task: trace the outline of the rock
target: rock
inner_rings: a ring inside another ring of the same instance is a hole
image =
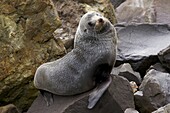
[[[118,49],[117,61],[124,62],[129,62],[134,70],[140,72],[140,73],[143,77],[145,75],[145,71],[150,67],[150,65],[154,64],[159,61],[157,55],[161,50],[169,46],[170,44],[170,33],[169,29],[170,27],[168,25],[156,24],[138,24],[136,25],[130,25],[123,27],[121,27],[118,31],[119,40]]]
[[[170,4],[170,1],[168,0],[154,0],[153,5],[153,7],[156,13],[156,22],[158,23],[169,24],[170,25],[169,21],[170,19],[170,15],[169,17],[170,13],[170,6],[169,8]]]
[[[164,67],[168,70],[170,70],[170,44],[169,46],[158,53],[158,56],[161,63]],[[170,72],[170,71],[169,71],[169,72]]]
[[[112,4],[113,4],[114,8],[116,8],[122,3],[126,1],[127,0],[111,0]]]
[[[138,91],[134,94],[135,100],[135,108],[139,111],[141,112],[139,113],[150,113],[155,110],[157,109],[155,108],[154,107],[148,99],[147,97],[143,96],[143,91]]]
[[[127,108],[135,108],[134,103],[134,97],[133,92],[128,80],[126,78],[119,76],[113,76],[113,80],[108,90],[111,94],[112,96],[121,107],[124,112]]]
[[[151,55],[156,55],[163,49],[169,46],[170,44],[170,33],[169,29],[170,27],[168,25],[156,24],[139,24],[135,25],[129,25],[124,27],[118,31],[119,39],[120,37],[120,42],[118,46],[118,60],[131,60],[138,61],[143,59],[143,57],[147,57]],[[160,39],[164,39],[165,40],[160,40]]]
[[[152,23],[156,21],[156,17],[154,16],[156,16],[153,6],[153,1],[155,0],[126,0],[126,1],[122,3],[119,7],[116,8],[116,16],[119,24],[120,23],[125,23],[129,24],[134,23]]]
[[[133,108],[127,108],[124,113],[140,113],[138,111]]]
[[[170,104],[168,104],[166,105],[165,106],[160,108],[157,110],[151,113],[170,113]]]
[[[122,76],[128,79],[130,83],[132,81],[133,81],[137,83],[139,86],[141,82],[141,78],[139,73],[134,71],[133,70],[130,64],[129,63],[125,63],[116,68],[113,68],[112,73],[111,71],[112,74]]]
[[[33,101],[37,95],[37,91],[34,87],[32,82],[36,68],[41,64],[45,62],[53,60],[58,58],[65,53],[65,49],[63,44],[56,40],[54,40],[53,34],[54,30],[60,26],[61,22],[55,9],[54,8],[54,4],[49,0],[41,1],[43,0],[32,0],[22,1],[14,0],[10,1],[8,0],[0,1],[0,49],[0,92],[0,101],[1,105],[5,105],[9,103],[13,103],[22,111],[27,110],[30,105]]]
[[[34,102],[30,108],[27,113],[80,113],[78,112],[85,113],[103,113],[107,111],[107,113],[123,113],[123,111],[127,108],[134,108],[134,102],[133,93],[129,83],[127,80],[121,77],[117,76],[113,76],[113,81],[109,87],[109,88],[104,94],[94,108],[90,110],[87,107],[89,94],[91,91],[79,95],[73,96],[69,96],[63,97],[65,96],[60,96],[54,95],[54,102],[51,106],[47,107],[45,102],[41,94],[38,97]]]
[[[2,106],[0,108],[0,113],[19,113],[19,112],[16,106],[12,104],[8,104],[10,105]]]
[[[64,39],[62,40],[66,49],[69,50],[67,49],[71,49],[72,51],[74,43],[74,38],[67,38],[69,39]],[[71,47],[72,48],[70,48],[70,47]]]
[[[89,93],[81,94],[81,95],[65,97],[54,95],[54,102],[51,106],[47,107],[43,97],[40,94],[38,97],[34,102],[30,108],[27,112],[28,113],[102,113],[106,111],[109,113],[123,113],[123,112],[120,107],[107,91],[104,95],[94,108],[90,110],[87,108],[88,100],[88,95],[90,92]]]
[[[55,6],[59,14],[59,16],[62,22],[62,26],[58,29],[57,28],[54,34],[56,39],[57,38],[61,38],[65,42],[70,41],[66,39],[74,39],[75,33],[76,32],[79,21],[82,15],[89,11],[95,11],[99,12],[105,16],[107,18],[114,24],[116,23],[116,19],[113,6],[112,5],[110,1],[111,0],[56,0],[54,1],[55,5]],[[70,45],[67,45],[67,49],[70,46],[71,49],[73,46],[71,42]]]
[[[168,73],[163,72],[152,69],[150,70],[149,70],[145,76],[143,81],[139,88],[140,91],[143,91],[143,99],[141,98],[139,99],[138,97],[138,102],[135,101],[138,107],[140,107],[140,111],[143,113],[149,113],[169,103],[170,103],[170,74]],[[135,95],[135,99],[136,101],[136,97]],[[140,103],[139,101],[140,99]],[[146,105],[147,103],[147,107]],[[138,104],[139,103],[141,104]],[[142,104],[144,105],[141,105]]]
[[[157,63],[153,65],[150,65],[152,66],[148,69],[150,70],[153,69],[158,71],[167,73],[166,69],[163,67],[161,63]]]
[[[170,25],[169,21],[170,17],[169,15],[170,10],[169,5],[170,7],[170,1],[168,0],[126,0],[126,1],[119,5],[116,9],[116,15],[118,22],[118,23],[122,23],[121,22],[129,24],[134,23],[157,23],[168,24]],[[117,0],[110,0],[114,3],[112,4],[118,4],[123,1],[121,0],[119,1],[121,2],[117,2]]]

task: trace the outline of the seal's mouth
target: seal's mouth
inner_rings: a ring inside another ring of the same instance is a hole
[[[105,29],[106,21],[103,20],[103,18],[99,18],[96,22],[94,28],[96,31],[97,32],[103,31],[104,27]]]

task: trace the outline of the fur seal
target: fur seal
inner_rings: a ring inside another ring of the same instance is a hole
[[[47,91],[53,94],[66,96],[80,94],[88,91],[94,89],[89,97],[89,101],[88,108],[90,109],[94,107],[97,102],[104,92],[108,87],[111,82],[111,78],[110,73],[115,62],[116,56],[117,41],[117,37],[115,29],[108,19],[104,17],[100,14],[96,12],[89,12],[84,14],[80,20],[76,33],[74,43],[74,47],[72,51],[71,51],[61,58],[55,61],[50,62],[42,64],[41,66],[37,68],[34,79],[34,84],[36,88],[45,91]],[[49,101],[46,97],[47,103]]]

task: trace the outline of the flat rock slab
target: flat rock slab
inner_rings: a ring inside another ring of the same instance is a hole
[[[170,28],[168,25],[156,24],[140,24],[136,25],[130,25],[123,27],[118,30],[119,41],[118,50],[118,56],[117,60],[124,61],[129,61],[127,60],[134,61],[138,61],[146,57],[157,55],[159,52],[170,45]]]

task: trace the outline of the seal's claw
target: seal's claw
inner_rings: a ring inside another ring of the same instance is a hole
[[[88,109],[92,109],[96,104],[99,100],[103,94],[107,89],[112,81],[112,77],[110,75],[109,79],[104,82],[103,82],[96,87],[89,95],[88,103],[89,101],[88,105]]]

